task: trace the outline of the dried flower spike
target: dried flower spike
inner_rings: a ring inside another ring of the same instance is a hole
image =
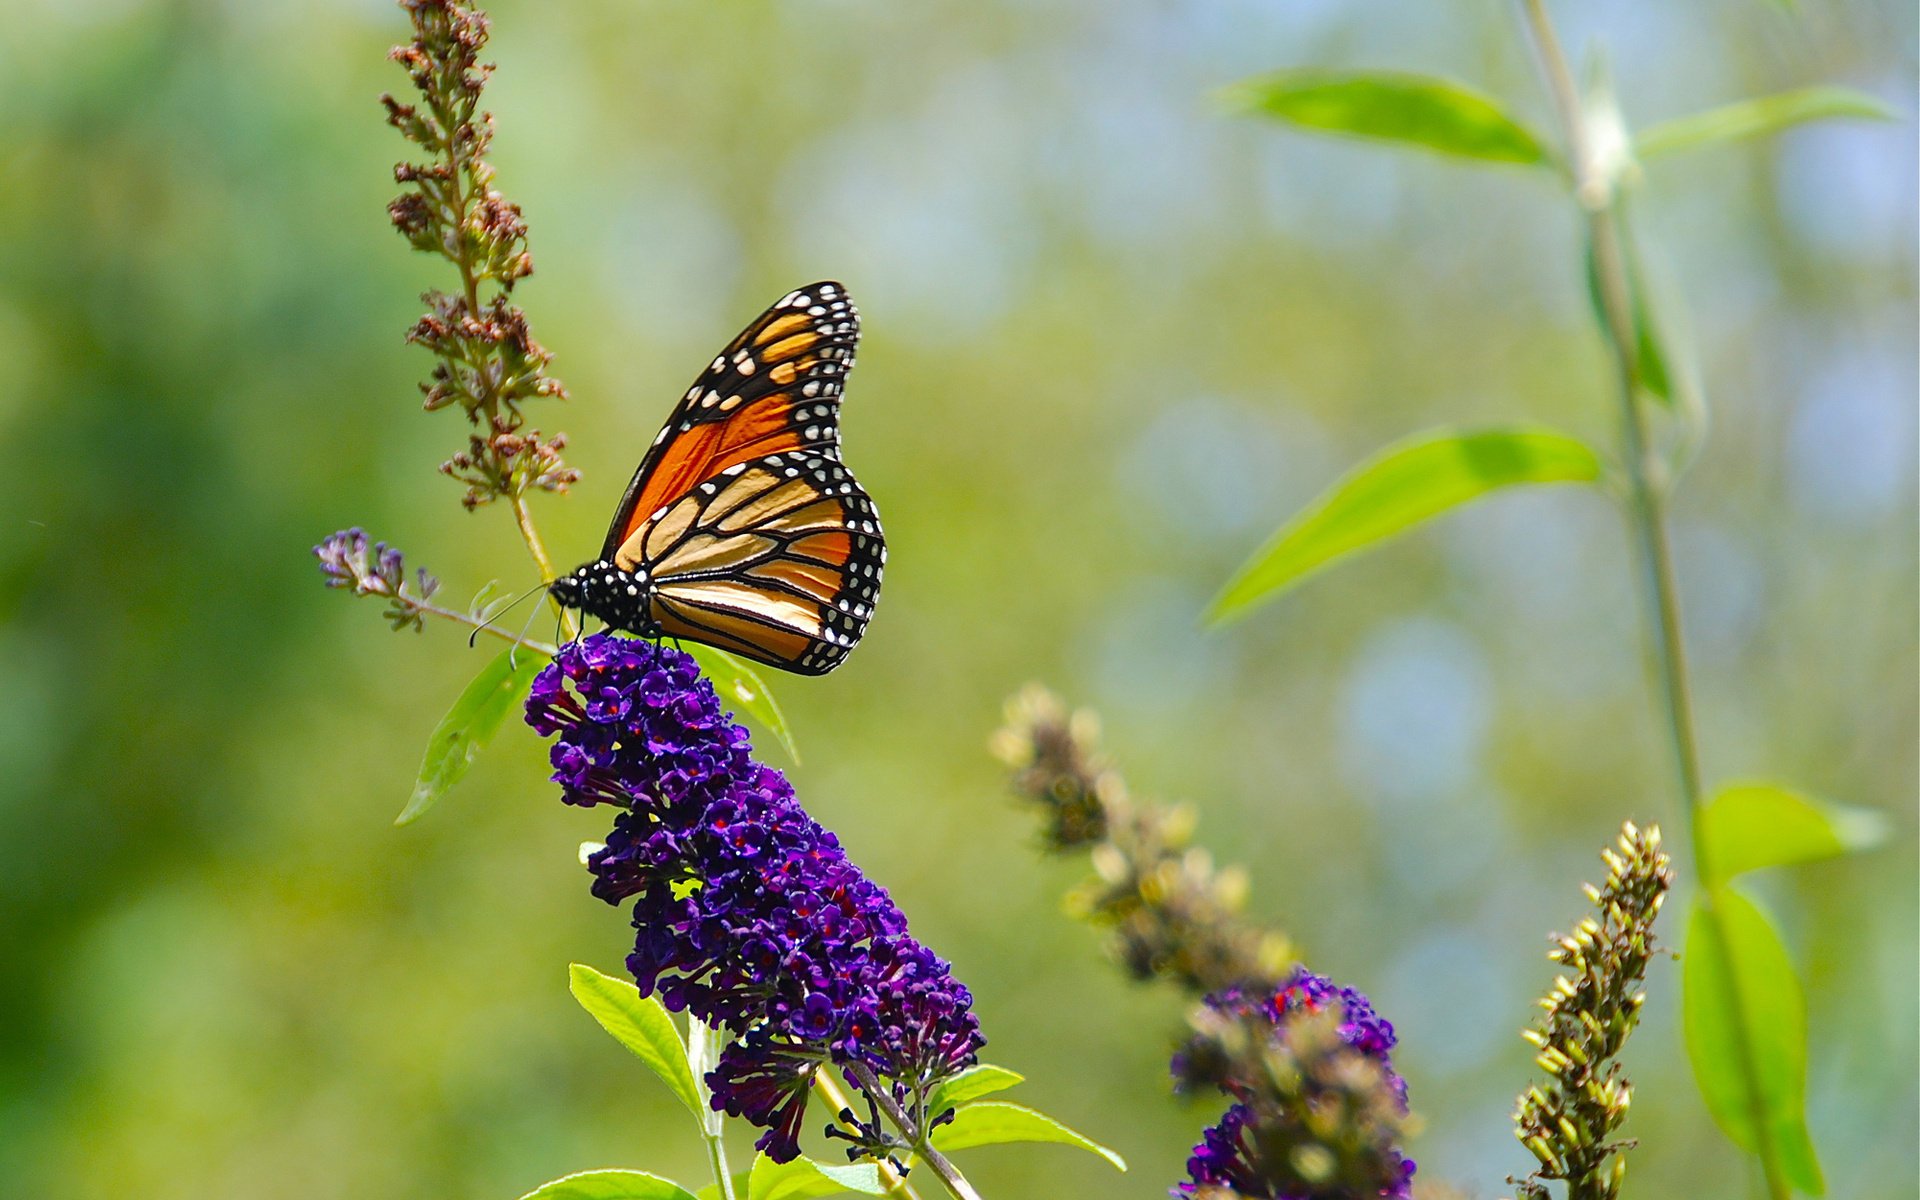
[[[1283,976],[1294,955],[1285,935],[1260,927],[1241,916],[1246,890],[1245,874],[1235,869],[1216,870],[1205,851],[1188,846],[1194,822],[1190,809],[1134,802],[1121,776],[1101,759],[1097,718],[1087,711],[1069,712],[1060,698],[1035,684],[1008,701],[1005,726],[992,739],[993,752],[1012,769],[1014,790],[1042,808],[1045,845],[1056,854],[1086,846],[1097,874],[1069,898],[1075,914],[1114,931],[1115,953],[1137,979],[1166,978],[1197,996],[1231,987],[1270,989]]]
[[[1529,1088],[1518,1100],[1514,1117],[1516,1135],[1541,1164],[1525,1181],[1511,1179],[1525,1200],[1548,1200],[1547,1181],[1564,1181],[1569,1200],[1610,1200],[1618,1195],[1626,1168],[1620,1153],[1634,1142],[1611,1140],[1628,1113],[1632,1088],[1615,1059],[1638,1020],[1646,996],[1640,987],[1655,947],[1653,926],[1672,881],[1670,859],[1662,850],[1658,827],[1638,828],[1630,822],[1624,825],[1616,850],[1602,851],[1609,872],[1604,886],[1585,889],[1599,916],[1585,919],[1572,935],[1558,938],[1549,958],[1565,970],[1540,1003],[1544,1013],[1523,1036],[1540,1051],[1535,1061],[1550,1077],[1546,1084]]]
[[[408,341],[427,347],[439,361],[421,388],[429,411],[458,404],[476,430],[463,450],[441,465],[441,471],[468,486],[462,502],[470,509],[499,498],[518,501],[530,490],[564,492],[580,476],[560,458],[564,435],[543,439],[538,430],[527,429],[520,405],[538,396],[565,397],[565,388],[545,371],[553,356],[532,337],[524,312],[507,301],[516,283],[533,271],[526,224],[518,208],[493,189],[494,170],[485,160],[493,135],[492,117],[478,108],[492,65],[478,62],[490,28],[485,14],[449,0],[400,0],[413,22],[415,38],[390,53],[407,71],[420,98],[414,105],[383,95],[390,123],[427,154],[427,161],[398,163],[394,179],[409,188],[388,206],[393,224],[415,249],[444,256],[458,271],[460,286],[456,292],[429,291],[423,298],[429,308],[408,333]]]

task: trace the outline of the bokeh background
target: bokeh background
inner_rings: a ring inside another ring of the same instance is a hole
[[[1423,1177],[1487,1197],[1527,1164],[1506,1115],[1531,1066],[1517,1031],[1549,976],[1544,935],[1573,921],[1619,820],[1674,821],[1621,520],[1600,496],[1560,490],[1497,499],[1342,569],[1224,633],[1197,629],[1204,600],[1277,521],[1369,450],[1439,422],[1542,419],[1611,443],[1611,402],[1578,280],[1573,219],[1547,179],[1321,141],[1215,114],[1211,88],[1275,65],[1387,66],[1462,77],[1548,123],[1510,8],[1493,0],[1042,2],[503,0],[495,5],[500,184],[530,218],[539,273],[520,292],[575,399],[536,418],[570,433],[585,482],[537,512],[560,558],[588,555],[636,457],[694,371],[753,311],[802,280],[844,278],[867,319],[844,425],[852,461],[885,512],[893,557],[880,616],[847,668],[779,687],[801,744],[800,792],[977,992],[992,1059],[1027,1072],[1026,1098],[1122,1150],[1129,1176],[1060,1147],[982,1149],[964,1163],[988,1196],[1162,1196],[1211,1109],[1182,1110],[1165,1093],[1179,998],[1124,982],[1059,905],[1081,866],[1043,860],[985,745],[1003,695],[1036,678],[1099,710],[1135,789],[1196,804],[1204,842],[1252,871],[1254,911],[1291,930],[1323,971],[1368,990],[1402,1033]],[[9,0],[0,47],[0,420],[8,451],[0,555],[0,1194],[42,1197],[510,1197],[569,1169],[630,1164],[698,1181],[704,1165],[672,1101],[565,994],[570,959],[617,971],[629,936],[623,915],[590,899],[574,849],[603,819],[558,805],[536,739],[516,725],[425,822],[392,829],[429,729],[483,658],[449,627],[395,636],[372,606],[323,591],[307,547],[357,522],[443,576],[449,597],[534,581],[505,511],[465,514],[434,466],[464,438],[457,418],[418,411],[426,354],[400,344],[420,290],[446,278],[385,225],[398,141],[373,101],[405,81],[382,57],[404,22],[383,0]],[[1716,424],[1677,502],[1678,542],[1710,775],[1769,774],[1890,816],[1886,849],[1766,880],[1810,982],[1812,1122],[1835,1196],[1909,1198],[1915,1191],[1915,7],[1903,1],[1804,4],[1562,4],[1569,40],[1603,39],[1635,123],[1809,82],[1845,82],[1894,103],[1899,123],[1829,125],[1657,165],[1638,203],[1662,278],[1687,309]],[[1673,968],[1663,964],[1632,1051],[1638,1195],[1740,1195],[1749,1169],[1704,1116],[1679,1049]]]

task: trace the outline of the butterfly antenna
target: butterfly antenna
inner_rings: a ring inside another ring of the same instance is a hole
[[[476,645],[479,633],[489,628],[496,621],[531,596],[549,586],[543,582],[529,589],[507,605],[490,614],[485,620],[476,626],[470,634],[469,641],[470,649]],[[520,637],[524,637],[524,629]]]

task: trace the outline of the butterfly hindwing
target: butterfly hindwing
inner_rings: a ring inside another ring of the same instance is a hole
[[[825,280],[788,293],[753,321],[714,360],[687,391],[639,467],[610,526],[601,556],[610,557],[637,529],[675,499],[731,467],[776,454],[805,451],[838,453],[838,413],[845,375],[852,365],[859,332],[858,314],[841,284]]]
[[[886,553],[872,501],[837,460],[823,453],[785,452],[731,467],[670,505],[657,521],[646,523],[614,555],[623,569],[643,568],[651,582],[653,615],[663,634],[702,641],[767,664],[802,673],[822,674],[839,665],[864,631],[878,593]]]

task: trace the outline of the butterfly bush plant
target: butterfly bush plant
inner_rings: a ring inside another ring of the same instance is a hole
[[[1020,1082],[1019,1074],[978,1062],[983,1039],[968,990],[945,962],[911,935],[903,911],[800,805],[786,777],[758,760],[731,704],[787,742],[785,723],[759,675],[741,659],[711,647],[675,648],[610,632],[582,637],[571,613],[556,603],[565,638],[557,647],[503,631],[491,603],[454,608],[435,602],[440,584],[422,568],[409,576],[400,551],[354,527],[328,536],[314,548],[327,586],[382,600],[393,628],[423,630],[430,616],[511,642],[465,691],[434,735],[402,823],[417,819],[462,776],[476,753],[517,708],[548,748],[563,803],[612,810],[606,841],[582,851],[595,897],[628,910],[635,933],[623,980],[576,963],[570,986],[579,1003],[686,1103],[713,1170],[700,1192],[642,1170],[592,1170],[552,1181],[529,1197],[656,1200],[800,1198],[843,1193],[919,1197],[924,1177],[958,1198],[978,1195],[947,1154],[950,1149],[1032,1139],[1080,1146],[1123,1166],[1115,1154],[1032,1109],[990,1097]],[[419,152],[394,170],[405,191],[388,206],[392,223],[414,248],[447,260],[455,286],[426,293],[426,311],[406,335],[436,358],[422,391],[427,411],[458,410],[469,426],[466,445],[440,467],[464,488],[465,508],[507,507],[545,584],[557,580],[529,501],[539,493],[564,493],[580,476],[561,459],[565,435],[544,436],[527,422],[529,404],[567,396],[512,293],[534,268],[522,213],[493,186],[491,116],[480,108],[490,21],[479,9],[443,0],[402,0],[414,37],[391,53],[414,85],[412,98],[383,97],[389,120]],[[738,1171],[728,1159],[728,1118],[754,1129],[756,1158]],[[814,359],[831,381],[822,397],[836,393],[849,353],[832,347]],[[848,563],[868,567],[877,555],[877,527],[871,539],[849,539]],[[856,491],[835,463],[807,461],[846,496]],[[834,312],[808,316],[803,292],[786,302],[817,327]],[[856,587],[877,588],[877,567]],[[861,496],[854,516],[872,520]],[[835,633],[842,654],[853,637]]]
[[[706,645],[583,631],[559,603],[559,646],[503,631],[493,602],[447,607],[432,576],[356,527],[314,547],[327,586],[380,601],[394,630],[424,630],[430,618],[509,642],[459,697],[433,736],[402,823],[421,817],[516,711],[545,740],[562,802],[610,812],[605,840],[582,848],[592,895],[629,913],[633,935],[622,978],[574,964],[571,994],[687,1107],[712,1179],[692,1186],[631,1168],[584,1171],[535,1188],[526,1200],[792,1200],[842,1194],[979,1197],[950,1155],[978,1145],[1028,1140],[1078,1146],[1125,1170],[1120,1156],[1049,1117],[999,1096],[1022,1077],[979,1060],[985,1040],[965,984],[911,932],[903,909],[800,804],[786,776],[757,759],[740,712],[792,749],[765,681],[743,659]],[[1272,119],[1558,174],[1584,221],[1586,275],[1615,376],[1623,432],[1617,467],[1581,441],[1541,428],[1452,431],[1413,438],[1360,467],[1260,549],[1214,604],[1216,619],[1236,618],[1331,562],[1487,491],[1519,483],[1619,481],[1640,545],[1663,702],[1699,887],[1687,922],[1683,1001],[1691,1055],[1708,1107],[1759,1164],[1773,1197],[1820,1190],[1819,1166],[1804,1125],[1805,1045],[1767,1023],[1792,1022],[1803,1006],[1792,972],[1757,969],[1787,959],[1769,917],[1732,881],[1744,872],[1858,848],[1860,822],[1774,782],[1706,788],[1700,778],[1664,512],[1666,495],[1699,438],[1701,402],[1645,289],[1623,201],[1641,177],[1637,159],[1824,115],[1874,115],[1869,101],[1830,89],[1735,106],[1630,136],[1603,85],[1576,88],[1541,0],[1520,5],[1561,123],[1558,149],[1480,95],[1447,81],[1400,75],[1283,70],[1232,90],[1237,107]],[[1407,1149],[1418,1122],[1392,1060],[1396,1031],[1364,993],[1317,973],[1289,937],[1244,915],[1250,877],[1195,846],[1193,811],[1136,798],[1100,748],[1097,720],[1035,687],[1015,698],[993,747],[1040,818],[1046,851],[1086,857],[1091,874],[1069,899],[1068,911],[1102,929],[1128,976],[1171,986],[1189,1007],[1184,1036],[1168,1029],[1170,1091],[1208,1113],[1172,1197],[1267,1200],[1404,1200],[1427,1187]],[[533,270],[526,220],[494,186],[491,116],[481,109],[489,21],[479,9],[445,0],[400,0],[414,36],[392,52],[414,94],[383,97],[389,121],[417,151],[397,168],[391,223],[414,248],[446,260],[452,278],[406,335],[435,357],[421,390],[427,411],[456,410],[467,422],[466,444],[441,465],[469,509],[507,509],[545,585],[557,580],[530,502],[579,481],[561,457],[567,439],[531,427],[528,409],[567,396],[513,295]],[[1595,912],[1553,943],[1557,975],[1527,1036],[1543,1078],[1519,1094],[1513,1125],[1539,1169],[1514,1184],[1523,1200],[1619,1196],[1631,1088],[1618,1059],[1646,1000],[1641,988],[1673,870],[1657,828],[1626,824],[1590,897]],[[729,1158],[729,1121],[751,1128],[756,1155],[738,1166]],[[850,347],[825,368],[843,374]]]

